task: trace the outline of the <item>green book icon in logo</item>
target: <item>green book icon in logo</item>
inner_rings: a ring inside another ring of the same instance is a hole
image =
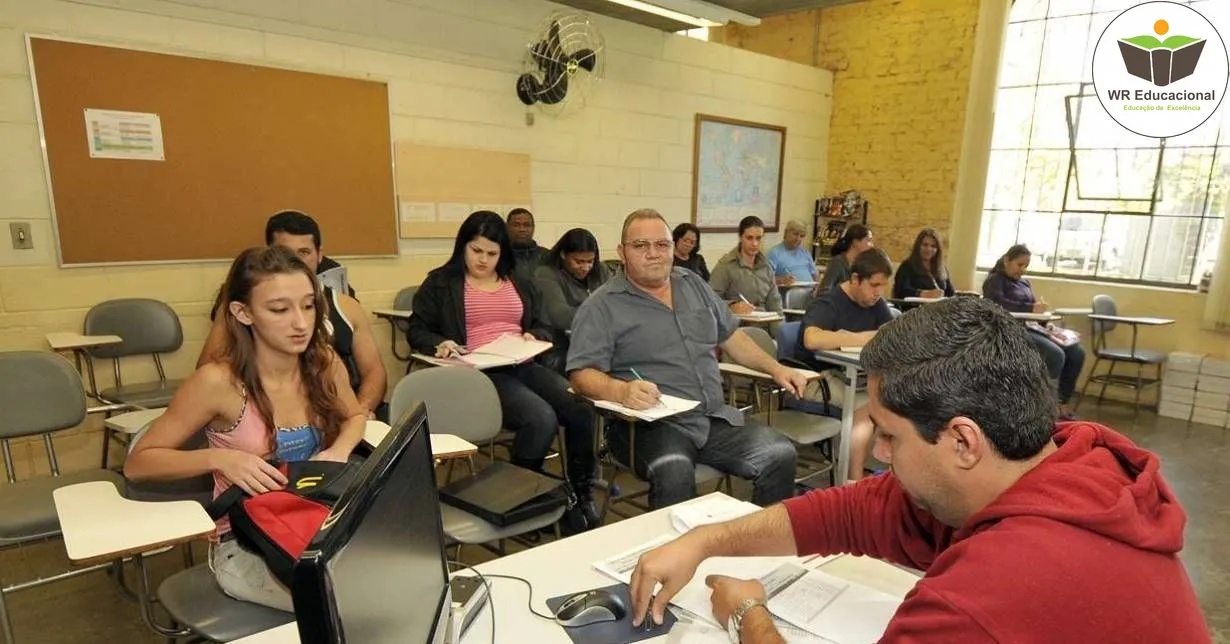
[[[1128,73],[1161,87],[1190,76],[1194,72],[1206,43],[1205,39],[1179,35],[1174,35],[1162,40],[1152,35],[1142,35],[1136,37],[1119,39],[1118,45]],[[1155,32],[1160,36],[1164,36],[1168,29],[1167,21],[1159,20],[1155,25]]]

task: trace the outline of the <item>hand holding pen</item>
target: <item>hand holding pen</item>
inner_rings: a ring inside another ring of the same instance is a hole
[[[631,409],[638,410],[643,410],[651,408],[659,404],[661,396],[659,389],[655,384],[644,379],[636,370],[632,368],[631,373],[637,380],[626,381],[625,393],[620,403]]]
[[[731,304],[732,312],[739,315],[746,314],[754,312],[756,307],[752,304],[740,293],[738,295],[740,301]]]

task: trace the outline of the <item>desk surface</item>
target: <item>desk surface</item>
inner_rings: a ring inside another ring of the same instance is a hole
[[[412,310],[390,309],[379,309],[377,310],[373,310],[373,314],[379,317],[389,319],[409,319],[413,314]]]
[[[1087,317],[1096,320],[1134,325],[1157,326],[1162,326],[1174,324],[1175,320],[1166,318],[1148,317],[1117,316],[1097,314],[1091,314]]]
[[[56,351],[81,349],[100,346],[119,344],[124,341],[119,335],[87,335],[71,332],[56,332],[46,334],[46,340],[51,348]]]
[[[739,364],[720,362],[719,367],[720,373],[728,375],[743,376],[752,378],[772,380],[772,376],[770,374],[749,368]],[[813,370],[801,369],[796,368],[795,371],[801,374],[809,381],[820,378],[821,374]]]
[[[1035,313],[1023,312],[1009,312],[1014,318],[1022,320],[1042,322],[1053,322],[1061,319],[1063,317],[1052,312]]]
[[[784,317],[781,313],[771,312],[756,312],[749,314],[736,314],[735,316],[741,323],[760,324],[764,324],[783,321]]]
[[[448,434],[430,434],[430,439],[433,458],[461,458],[476,454],[478,450],[477,446],[457,436]],[[373,448],[377,447],[391,430],[390,425],[378,420],[367,420],[363,441]]]
[[[861,357],[860,353],[849,352],[838,350],[822,350],[815,353],[816,358],[829,362],[838,364],[842,366],[848,366],[861,367]]]
[[[675,534],[671,525],[670,509],[666,508],[604,526],[598,529],[481,564],[475,568],[481,573],[509,575],[525,578],[533,584],[532,605],[538,612],[549,613],[544,600],[558,595],[613,584],[613,580],[593,568],[592,562],[612,556],[664,534]],[[490,579],[498,638],[496,642],[530,642],[566,644],[571,641],[564,629],[553,622],[532,615],[526,608],[528,590],[524,584],[508,579]],[[865,557],[842,556],[828,562],[820,568],[826,572],[902,598],[918,582],[915,575],[893,565]],[[248,638],[237,640],[234,644],[293,644],[299,642],[296,624],[292,623]],[[485,644],[492,641],[491,618],[487,607],[461,639],[464,644]],[[669,634],[646,642],[678,641]]]
[[[53,495],[68,558],[76,565],[95,564],[209,536],[215,531],[215,525],[198,501],[151,502],[132,501],[121,497],[114,484],[109,482],[88,482],[55,489]]]
[[[804,316],[806,312],[805,309],[783,309],[783,314],[787,316]]]
[[[1054,314],[1062,316],[1080,316],[1092,314],[1094,309],[1087,307],[1058,307],[1054,309]]]

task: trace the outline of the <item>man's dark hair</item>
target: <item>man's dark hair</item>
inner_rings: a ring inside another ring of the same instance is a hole
[[[866,280],[878,274],[891,277],[893,273],[892,264],[884,251],[877,248],[871,248],[858,254],[851,266],[851,275]]]
[[[518,207],[512,209],[507,213],[506,222],[511,223],[512,217],[519,215],[525,215],[530,218],[531,224],[535,223],[533,214],[527,209]]]
[[[941,429],[954,417],[966,417],[975,421],[1000,454],[1010,460],[1024,460],[1037,454],[1052,437],[1057,401],[1042,360],[1023,325],[993,301],[981,298],[957,297],[913,309],[882,328],[861,352],[861,361],[869,376],[879,378],[879,397],[886,408],[911,421],[925,440],[934,444]]]
[[[268,219],[265,230],[265,245],[272,245],[274,241],[274,234],[280,232],[293,235],[312,235],[315,247],[319,250],[322,242],[320,229],[316,221],[306,214],[295,210],[285,210],[277,213]]]

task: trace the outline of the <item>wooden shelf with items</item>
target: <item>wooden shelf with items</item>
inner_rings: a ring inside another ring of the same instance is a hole
[[[826,265],[831,255],[832,248],[842,236],[849,225],[854,223],[866,225],[869,211],[869,202],[857,191],[851,190],[839,194],[816,199],[813,217],[813,230],[815,235],[812,245],[813,256],[818,266],[822,267]]]

